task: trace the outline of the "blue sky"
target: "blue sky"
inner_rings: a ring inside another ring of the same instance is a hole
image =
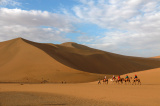
[[[126,55],[135,56],[150,57],[160,55],[160,17],[160,0],[97,0],[37,0],[0,0],[0,41],[4,41],[18,37],[22,37],[30,40],[45,43],[49,42],[54,43],[75,42],[106,51]]]
[[[69,9],[73,7],[73,6],[78,4],[79,3],[75,0],[19,0],[24,2],[21,2],[24,4],[20,6],[20,8],[28,10],[39,10],[53,12],[58,12],[58,11],[60,12],[62,8]]]

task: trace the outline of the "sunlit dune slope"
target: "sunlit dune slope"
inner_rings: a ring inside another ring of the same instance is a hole
[[[30,44],[25,42],[23,39],[19,38],[17,39],[16,39],[0,43],[0,82],[40,82],[44,80],[46,80],[50,82],[59,82],[63,81],[72,82],[85,82],[97,80],[101,75],[84,72],[74,69],[63,64],[59,62],[55,59],[42,50]],[[52,46],[52,50],[56,48]],[[44,44],[42,44],[42,48]]]
[[[151,57],[154,58],[158,58],[159,60],[160,56],[155,56],[157,57]]]
[[[61,45],[50,44],[38,43],[26,40],[21,38],[17,38],[9,41],[1,42],[0,45],[0,82],[39,82],[43,80],[46,80],[50,82],[59,82],[63,81],[72,82],[87,82],[96,80],[103,75],[99,74],[105,74],[109,75],[114,74],[123,74],[138,71],[156,68],[160,67],[160,61],[152,58],[144,58],[124,56],[107,52],[102,51],[90,48],[86,46],[71,42],[61,44]]]
[[[136,74],[137,75],[139,79],[140,79],[142,84],[160,84],[160,76],[159,78],[160,74],[160,68],[155,68],[157,69],[153,69],[142,71],[130,73],[127,74],[128,76],[133,78]],[[125,77],[126,73],[125,75],[120,76],[122,77]]]

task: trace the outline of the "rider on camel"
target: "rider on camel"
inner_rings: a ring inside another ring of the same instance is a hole
[[[138,76],[137,78],[137,75],[135,75],[134,80],[137,80]]]
[[[120,79],[120,74],[118,77],[118,82]]]
[[[128,75],[126,75],[125,80],[128,80],[129,79]]]
[[[114,75],[113,76],[112,80],[115,80],[116,79]]]

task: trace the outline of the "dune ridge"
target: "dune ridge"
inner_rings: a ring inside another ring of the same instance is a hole
[[[114,73],[115,75],[128,73],[157,68],[160,66],[160,61],[156,59],[150,58],[145,58],[126,56],[116,54],[102,51],[101,50],[93,49],[89,47],[72,42],[64,43],[59,45],[55,44],[39,43],[30,41],[22,38],[18,38],[11,40],[0,43],[0,78],[0,82],[40,82],[44,80],[51,82],[59,82],[63,81],[72,82],[88,82],[98,80],[96,79],[101,78],[105,75],[109,75],[107,77],[111,77]]]
[[[154,56],[156,57],[151,57],[154,58],[160,58],[160,56]]]

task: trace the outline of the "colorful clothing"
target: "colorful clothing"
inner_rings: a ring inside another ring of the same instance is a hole
[[[114,75],[113,74],[112,80],[116,79]]]
[[[120,80],[120,76],[118,76],[118,80]]]
[[[137,80],[138,77],[137,76],[136,74],[134,80]]]

